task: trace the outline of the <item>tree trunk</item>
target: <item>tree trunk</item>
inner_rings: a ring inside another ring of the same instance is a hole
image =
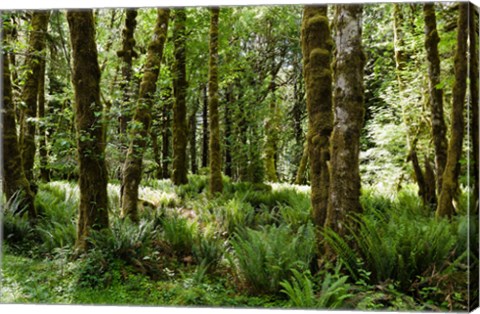
[[[203,106],[202,119],[203,123],[202,144],[202,167],[205,168],[208,166],[208,158],[209,153],[208,151],[209,135],[208,116],[208,97],[206,84],[203,88]]]
[[[478,47],[478,19],[474,5],[470,5],[469,11],[470,15],[469,19],[470,27],[469,31],[470,47],[470,71],[469,75],[470,81],[470,90],[471,108],[472,118],[471,135],[473,154],[473,163],[474,191],[472,203],[474,205],[472,213],[478,213],[479,207],[479,201],[478,197],[480,192],[479,187],[479,111],[479,85],[478,77],[479,73],[478,58],[479,54]]]
[[[211,9],[210,32],[209,57],[209,83],[208,90],[209,110],[210,140],[209,144],[210,160],[210,174],[209,191],[212,196],[223,191],[222,172],[222,159],[220,141],[219,110],[218,83],[218,29],[220,8],[216,7]]]
[[[3,75],[3,87],[0,91],[3,101],[3,131],[2,135],[3,143],[3,177],[4,179],[3,186],[7,200],[9,200],[17,193],[22,193],[22,200],[19,207],[22,213],[25,209],[31,222],[36,219],[37,213],[34,203],[34,194],[30,189],[30,185],[26,177],[23,169],[21,156],[19,148],[15,118],[15,109],[13,104],[12,93],[11,74],[9,64],[9,58],[5,53],[2,57],[3,63],[2,67]],[[0,38],[3,38],[3,44],[6,45],[6,41],[4,35],[4,27],[0,27],[1,33]]]
[[[305,179],[306,170],[308,162],[308,143],[309,142],[305,141],[302,155],[298,169],[296,174],[295,183],[296,184],[298,185],[305,184],[306,180]]]
[[[432,135],[435,151],[435,164],[437,188],[437,195],[440,195],[442,188],[442,177],[447,158],[447,150],[446,127],[444,119],[443,104],[443,90],[440,86],[440,62],[438,50],[438,44],[440,40],[437,29],[434,3],[425,3],[423,8],[425,23],[425,46],[427,54],[429,79],[430,101],[432,131]]]
[[[198,172],[197,159],[196,141],[197,131],[197,109],[198,104],[195,103],[194,107],[189,119],[189,127],[190,133],[189,131],[190,151],[190,161],[192,174],[196,174]]]
[[[129,217],[133,222],[138,222],[138,210],[137,206],[138,196],[138,188],[141,180],[143,155],[145,150],[152,119],[151,114],[155,92],[163,54],[163,50],[168,31],[169,9],[158,9],[156,23],[152,39],[148,47],[147,57],[142,80],[140,88],[139,97],[133,119],[135,125],[131,130],[131,139],[124,166],[122,185],[123,190],[121,198],[121,207],[122,217]]]
[[[332,104],[332,71],[331,66],[333,42],[330,32],[327,14],[327,6],[305,6],[302,24],[302,48],[304,59],[304,75],[306,87],[308,122],[308,131],[307,140],[308,158],[310,162],[311,200],[314,223],[319,227],[323,227],[327,215],[328,193],[329,182],[328,163],[330,159],[329,147],[333,121]]]
[[[468,3],[459,3],[459,14],[457,30],[457,47],[454,60],[455,76],[455,81],[453,89],[453,102],[451,119],[452,123],[451,132],[451,136],[449,144],[447,161],[443,175],[442,192],[441,190],[437,208],[436,216],[443,217],[445,216],[450,217],[454,214],[455,210],[453,203],[454,198],[458,192],[458,179],[460,171],[460,160],[462,152],[462,146],[464,134],[464,108],[466,89],[466,81],[468,72],[467,51],[468,21]]]
[[[123,62],[122,65],[122,73],[123,79],[120,85],[120,87],[123,93],[122,106],[121,114],[119,118],[120,122],[120,133],[125,134],[127,129],[127,125],[129,117],[131,98],[131,92],[130,83],[132,76],[132,67],[133,59],[137,57],[137,54],[134,49],[135,45],[134,33],[136,26],[137,9],[126,9],[126,15],[125,26],[122,32],[123,41],[122,42],[122,49],[117,52],[117,56],[121,58]]]
[[[76,247],[80,250],[88,249],[86,239],[91,229],[99,230],[109,227],[107,186],[108,178],[105,160],[104,124],[102,116],[103,109],[100,99],[100,74],[95,39],[95,30],[92,10],[83,11],[67,11],[67,19],[69,24],[73,58],[73,81],[75,96],[75,115],[77,146],[79,165],[79,177],[80,199]]]
[[[346,218],[348,214],[362,211],[360,200],[360,185],[359,162],[360,134],[363,125],[365,109],[364,104],[364,91],[363,80],[365,57],[362,48],[362,5],[338,5],[335,14],[336,38],[336,53],[334,99],[335,120],[331,140],[330,181],[330,188],[328,209],[326,221],[326,225],[340,234],[345,234]]]
[[[232,161],[232,154],[231,149],[232,145],[232,141],[231,136],[232,138],[231,107],[233,104],[233,85],[229,85],[227,92],[226,98],[226,102],[224,114],[225,130],[225,142],[224,146],[225,154],[225,175],[231,177],[233,176]]]
[[[295,100],[291,112],[295,142],[294,161],[293,174],[295,181],[293,182],[298,182],[296,178],[300,171],[300,167],[302,163],[304,149],[305,138],[303,129],[302,125],[305,112],[304,91],[303,80],[300,76],[303,74],[299,70],[299,75],[295,75],[294,88],[294,94]],[[295,183],[298,184],[302,184],[304,180],[300,179],[301,183]],[[305,158],[307,158],[308,154],[308,150],[307,150]],[[301,176],[303,176],[304,170]],[[295,65],[295,70],[297,67]],[[306,166],[306,159],[305,164]]]
[[[48,168],[48,162],[47,141],[46,128],[44,119],[45,117],[45,73],[46,61],[42,59],[41,63],[41,67],[39,79],[38,96],[38,118],[40,119],[39,132],[40,141],[39,144],[40,168],[40,175],[41,179],[45,182],[50,182],[50,172]]]
[[[277,107],[275,93],[277,88],[275,83],[276,73],[272,69],[271,76],[271,81],[269,87],[269,92],[272,98],[271,98],[269,106],[269,118],[265,125],[266,140],[265,145],[264,151],[265,157],[265,169],[266,179],[271,182],[277,182],[278,180],[276,165],[276,159],[278,140],[278,132],[277,127],[278,123],[277,114]]]
[[[165,179],[170,178],[169,168],[171,157],[170,141],[171,135],[171,115],[172,105],[171,90],[172,89],[168,88],[168,92],[166,97],[164,99],[162,111],[162,178]]]
[[[187,84],[186,77],[186,13],[185,9],[181,8],[175,10],[175,21],[173,33],[175,64],[174,62],[173,80],[174,98],[175,100],[173,110],[173,163],[172,180],[175,185],[188,184],[187,171],[187,156],[186,152],[187,144],[186,97]]]
[[[50,13],[49,11],[35,11],[32,16],[32,20],[31,24],[32,30],[29,37],[29,44],[28,53],[25,62],[27,68],[24,86],[22,94],[22,98],[25,104],[24,117],[23,136],[21,144],[22,146],[22,158],[25,175],[31,186],[32,191],[36,190],[33,180],[33,170],[36,148],[35,140],[37,109],[37,105],[42,59],[45,59],[45,41]]]

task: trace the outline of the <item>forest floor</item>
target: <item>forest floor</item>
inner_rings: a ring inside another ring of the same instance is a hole
[[[3,249],[1,301],[7,303],[93,304],[281,308],[424,310],[465,310],[468,303],[467,271],[469,251],[466,245],[468,236],[476,233],[476,225],[471,223],[466,214],[467,202],[466,194],[460,198],[460,212],[452,221],[435,219],[432,211],[423,207],[414,190],[407,189],[391,197],[365,188],[362,198],[365,213],[359,218],[360,228],[356,235],[350,235],[343,239],[328,231],[323,236],[339,257],[337,262],[327,262],[315,255],[315,232],[311,221],[309,187],[286,184],[265,184],[231,183],[226,177],[224,193],[213,200],[206,192],[207,176],[189,176],[190,184],[176,188],[167,180],[146,180],[140,189],[140,221],[138,225],[122,219],[115,205],[110,210],[110,230],[92,233],[89,239],[92,248],[88,253],[79,255],[74,249],[78,200],[78,185],[71,182],[53,182],[40,185],[36,200],[37,207],[45,213],[34,227],[24,218],[14,214],[17,200],[10,200],[4,214],[4,244]],[[109,189],[110,204],[118,204],[119,185],[111,182]],[[352,242],[358,248],[355,252],[346,244]]]

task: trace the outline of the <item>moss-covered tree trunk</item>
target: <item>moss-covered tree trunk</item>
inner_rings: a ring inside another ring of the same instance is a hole
[[[331,36],[327,14],[327,6],[305,6],[302,23],[302,48],[304,59],[304,76],[305,80],[308,118],[308,131],[307,138],[308,154],[310,162],[311,200],[314,223],[319,227],[324,225],[327,214],[329,180],[328,165],[330,158],[329,148],[333,122],[332,101],[332,71],[331,67],[333,40]]]
[[[27,69],[22,94],[22,99],[25,105],[24,118],[23,135],[21,145],[22,159],[25,175],[31,185],[32,191],[37,189],[33,183],[33,171],[36,149],[35,136],[36,130],[37,104],[42,60],[45,60],[45,41],[50,13],[49,11],[36,11],[32,14],[31,27],[31,31],[29,37],[28,52],[25,60],[25,64]]]
[[[346,218],[348,214],[362,211],[360,200],[360,182],[359,165],[360,133],[363,126],[365,108],[364,103],[364,88],[363,81],[365,57],[362,48],[362,5],[338,5],[335,14],[336,40],[336,51],[334,89],[334,109],[335,115],[333,131],[331,139],[330,183],[328,211],[326,221],[326,225],[341,234],[345,234]]]
[[[171,96],[171,88],[167,88],[167,93],[165,97],[163,102],[162,113],[162,178],[165,179],[172,177],[170,175],[169,166],[171,163],[171,117],[171,113],[173,105],[173,100]]]
[[[192,112],[189,118],[189,127],[190,133],[189,131],[190,157],[190,163],[192,174],[196,174],[198,172],[197,157],[197,147],[196,143],[197,129],[197,116],[198,104],[195,104]]]
[[[123,79],[120,85],[120,87],[123,93],[122,106],[121,114],[119,118],[120,126],[120,133],[126,133],[128,120],[129,120],[130,103],[131,93],[130,82],[132,78],[132,69],[133,59],[137,57],[137,54],[134,49],[135,45],[134,33],[137,23],[136,24],[137,10],[135,9],[126,9],[126,16],[124,28],[122,32],[122,46],[121,50],[117,51],[117,56],[122,59],[122,73]]]
[[[478,213],[479,207],[479,174],[479,115],[479,82],[478,77],[479,73],[478,58],[479,54],[478,47],[478,17],[474,5],[470,4],[469,13],[470,13],[469,22],[470,26],[469,30],[470,48],[470,66],[469,70],[470,86],[471,115],[472,115],[471,132],[472,150],[473,148],[472,160],[473,164],[474,194],[472,202],[474,205],[474,212]]]
[[[206,84],[202,89],[203,96],[202,117],[202,154],[201,167],[205,168],[206,167],[208,166],[208,153],[209,133],[208,128],[209,130],[208,121],[208,96]]]
[[[231,119],[232,112],[231,108],[234,101],[233,90],[233,84],[230,84],[227,89],[225,109],[224,113],[225,133],[225,142],[224,146],[225,156],[225,175],[231,177],[232,177],[233,173],[232,154],[232,123]]]
[[[447,141],[446,134],[447,128],[444,120],[443,99],[443,89],[439,87],[440,83],[440,62],[438,50],[438,44],[440,40],[437,29],[434,3],[425,3],[423,9],[425,24],[425,46],[427,54],[428,64],[430,99],[431,120],[432,128],[432,135],[435,151],[435,167],[436,175],[437,195],[439,195],[442,189],[442,177],[447,158]]]
[[[128,217],[133,221],[138,221],[138,210],[137,206],[138,196],[138,188],[141,180],[142,170],[142,161],[147,142],[152,119],[151,114],[154,97],[163,53],[163,49],[167,36],[169,16],[170,13],[168,9],[157,9],[157,17],[152,39],[148,46],[147,57],[144,69],[139,95],[133,120],[133,125],[130,136],[131,139],[124,166],[123,173],[121,203],[121,209],[122,217]]]
[[[75,117],[76,133],[79,168],[79,177],[80,199],[76,246],[80,251],[87,248],[86,238],[91,229],[99,230],[109,227],[107,187],[108,177],[105,161],[104,124],[102,116],[103,108],[100,99],[100,71],[98,62],[93,14],[91,10],[83,11],[67,11],[67,18],[69,26],[73,60],[73,81],[75,97]]]
[[[39,130],[39,139],[40,137],[39,146],[39,154],[40,158],[39,163],[40,167],[40,175],[41,179],[45,182],[50,182],[50,171],[48,167],[48,162],[47,139],[46,128],[44,119],[45,117],[45,73],[46,61],[42,60],[41,64],[40,77],[38,91],[38,117],[40,121]]]
[[[208,88],[209,112],[210,140],[209,142],[210,164],[210,174],[209,191],[211,195],[222,192],[223,188],[222,175],[222,158],[220,142],[219,108],[218,89],[218,34],[219,14],[220,10],[217,6],[211,9],[210,30],[209,57],[209,84]]]
[[[175,58],[173,76],[173,86],[175,102],[173,108],[173,158],[172,181],[175,185],[188,184],[187,171],[187,156],[186,152],[188,136],[187,137],[186,104],[186,93],[187,89],[186,70],[186,13],[185,9],[181,8],[175,10],[175,20],[173,33],[174,49],[174,56]]]
[[[30,190],[30,186],[23,169],[21,156],[18,141],[15,117],[15,109],[13,103],[11,77],[9,62],[9,57],[3,53],[2,58],[3,63],[1,68],[3,73],[3,85],[0,91],[1,96],[3,100],[3,133],[1,134],[3,147],[3,187],[7,200],[11,199],[17,193],[21,193],[23,197],[19,208],[25,208],[29,217],[32,221],[38,216],[34,204],[34,193]],[[3,44],[6,44],[3,27],[1,27],[0,39],[2,39]]]
[[[266,140],[264,149],[265,171],[265,175],[267,180],[271,182],[277,182],[278,180],[276,164],[276,158],[278,147],[278,118],[276,98],[275,92],[276,94],[277,85],[275,81],[276,77],[276,74],[273,69],[271,72],[271,81],[269,85],[269,91],[271,99],[269,105],[269,116],[268,120],[265,125]]]
[[[305,184],[306,180],[306,176],[305,176],[308,163],[308,143],[309,142],[305,141],[302,155],[297,171],[295,179],[295,184],[302,185],[300,184]]]
[[[443,175],[442,189],[440,195],[437,208],[436,215],[440,217],[446,216],[450,217],[454,214],[455,210],[453,203],[455,193],[458,193],[458,179],[460,171],[460,160],[462,152],[462,146],[464,134],[464,113],[466,89],[466,83],[468,71],[467,50],[468,24],[468,3],[459,3],[459,15],[457,29],[457,46],[454,60],[455,76],[455,81],[453,89],[453,102],[451,118],[452,123],[451,128],[451,135],[449,143],[447,161]]]

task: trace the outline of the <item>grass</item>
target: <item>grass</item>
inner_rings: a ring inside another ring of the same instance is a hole
[[[423,207],[414,190],[406,189],[395,195],[384,195],[371,189],[364,189],[361,201],[365,211],[362,215],[351,217],[358,227],[343,237],[325,229],[326,240],[339,258],[335,268],[325,261],[317,265],[315,251],[316,241],[311,219],[311,208],[308,187],[285,184],[258,185],[249,183],[234,183],[224,178],[225,193],[213,200],[207,193],[207,176],[193,175],[188,185],[176,187],[168,180],[145,180],[140,188],[141,208],[139,225],[119,219],[118,201],[119,185],[113,183],[108,186],[110,205],[111,229],[92,233],[89,240],[93,248],[86,254],[75,256],[73,246],[75,241],[78,200],[78,187],[74,182],[54,182],[40,185],[36,203],[46,215],[33,228],[23,216],[14,215],[16,201],[9,203],[4,214],[5,249],[2,294],[6,302],[104,304],[266,307],[298,308],[422,310],[465,310],[467,301],[466,280],[466,258],[468,250],[478,254],[478,240],[467,247],[466,240],[477,234],[478,225],[462,214],[456,215],[452,221],[435,219],[433,213]],[[460,213],[464,212],[465,200],[464,195],[460,199]]]

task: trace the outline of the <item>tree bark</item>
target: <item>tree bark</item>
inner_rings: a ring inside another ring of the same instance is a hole
[[[202,119],[203,123],[202,130],[203,130],[202,135],[202,160],[201,164],[203,168],[204,168],[208,166],[208,153],[209,155],[208,148],[209,139],[208,112],[208,97],[206,84],[203,88],[203,104]]]
[[[470,69],[469,67],[471,109],[472,117],[471,135],[473,154],[473,162],[474,194],[472,204],[474,204],[473,213],[478,213],[479,207],[479,201],[478,197],[480,192],[479,187],[479,111],[479,83],[478,79],[479,71],[478,58],[479,54],[478,47],[478,19],[474,5],[470,5],[469,11],[470,15],[469,19],[470,27],[469,31],[470,47]]]
[[[457,30],[457,46],[454,60],[455,76],[455,81],[453,89],[453,102],[451,119],[452,123],[451,130],[451,136],[449,144],[447,161],[443,175],[442,191],[441,191],[436,212],[436,216],[441,217],[451,217],[455,211],[453,200],[458,190],[458,179],[460,171],[460,160],[462,152],[462,146],[464,134],[464,110],[466,90],[466,83],[468,71],[467,50],[468,22],[468,3],[459,3],[459,14]]]
[[[225,154],[225,175],[231,177],[233,176],[232,151],[231,153],[232,143],[232,138],[231,140],[232,134],[231,111],[231,107],[234,101],[233,96],[233,85],[229,85],[227,92],[226,99],[225,109],[224,113],[225,133],[225,142],[224,146]]]
[[[123,41],[122,42],[122,49],[117,52],[117,56],[122,59],[122,73],[123,79],[119,86],[123,92],[122,107],[121,114],[119,118],[120,122],[120,133],[126,133],[130,110],[131,92],[130,83],[132,76],[132,69],[133,59],[137,57],[137,54],[134,49],[135,45],[134,33],[137,23],[136,24],[137,10],[135,9],[126,9],[126,15],[125,26],[122,32]]]
[[[138,210],[137,206],[138,196],[138,188],[141,180],[142,170],[142,161],[147,142],[152,119],[151,114],[155,92],[163,54],[164,44],[167,38],[169,15],[169,9],[158,9],[156,23],[152,39],[148,47],[147,57],[135,112],[133,119],[134,125],[131,130],[130,138],[131,139],[124,166],[122,185],[121,207],[122,217],[129,217],[133,222],[138,222]]]
[[[22,98],[25,104],[24,117],[23,135],[21,144],[22,158],[23,165],[26,178],[30,182],[32,191],[36,190],[33,180],[33,168],[36,150],[35,138],[36,128],[37,105],[42,59],[45,59],[45,41],[50,13],[49,11],[35,11],[32,16],[32,20],[31,24],[32,30],[30,34],[28,53],[25,62],[27,68],[24,87],[22,93]]]
[[[277,182],[278,180],[276,164],[276,160],[278,141],[278,118],[276,98],[275,93],[277,88],[275,80],[276,78],[276,73],[274,69],[272,69],[271,74],[271,81],[269,85],[269,91],[271,98],[269,106],[269,118],[265,125],[266,140],[265,145],[265,171],[266,179],[271,182]]]
[[[109,227],[107,186],[108,180],[105,158],[104,125],[102,115],[103,109],[100,99],[100,72],[97,53],[93,15],[91,10],[83,11],[67,11],[67,19],[69,24],[73,58],[73,81],[75,96],[75,115],[77,146],[79,165],[79,177],[80,199],[76,247],[80,250],[88,249],[86,239],[91,229],[99,230]]]
[[[186,152],[188,135],[187,137],[186,104],[186,92],[187,88],[186,73],[186,13],[185,9],[181,8],[175,10],[175,20],[173,34],[175,63],[174,61],[173,82],[174,96],[175,100],[173,110],[173,161],[172,182],[176,185],[188,184],[187,171],[187,156]]]
[[[442,177],[447,158],[447,143],[446,132],[447,130],[444,119],[443,100],[443,90],[440,86],[440,62],[438,50],[438,44],[440,40],[437,29],[434,3],[425,3],[423,8],[425,23],[425,46],[427,54],[429,79],[430,103],[432,130],[432,135],[435,151],[435,164],[437,191],[437,195],[440,195],[442,188]]]
[[[305,80],[308,118],[308,129],[307,140],[308,158],[310,162],[311,202],[313,210],[313,219],[316,226],[320,227],[324,225],[327,214],[329,180],[328,165],[330,158],[329,148],[333,122],[332,101],[332,71],[331,66],[333,41],[331,36],[327,14],[327,6],[305,6],[302,24],[302,48],[304,59],[304,76]]]
[[[306,180],[305,179],[306,170],[308,162],[308,143],[309,142],[305,141],[302,155],[298,168],[296,175],[295,182],[298,185],[305,184]]]
[[[17,193],[21,193],[22,200],[19,206],[21,210],[19,213],[26,211],[30,220],[34,221],[38,215],[34,203],[34,194],[30,189],[30,185],[24,173],[17,135],[17,131],[15,117],[15,110],[12,95],[12,89],[10,68],[9,64],[10,58],[4,53],[0,62],[3,60],[2,68],[3,86],[0,90],[1,95],[3,99],[3,132],[2,137],[3,149],[3,186],[7,200],[9,200]],[[4,27],[1,27],[1,34],[0,39],[2,39],[3,45],[6,45],[6,40],[4,36]]]
[[[211,9],[210,31],[209,58],[209,84],[208,88],[210,137],[209,145],[210,161],[210,174],[209,191],[212,196],[223,191],[222,172],[222,159],[220,141],[219,110],[218,87],[218,26],[220,9],[216,7]]]
[[[40,141],[39,142],[40,169],[40,175],[41,179],[45,182],[50,182],[50,171],[48,168],[48,162],[47,139],[46,128],[44,119],[45,117],[45,73],[46,61],[42,59],[41,63],[41,67],[39,79],[38,96],[38,118],[40,119],[39,132]]]
[[[168,88],[168,93],[164,99],[162,111],[162,178],[165,179],[172,177],[170,175],[169,168],[171,157],[170,141],[171,135],[171,117],[172,105],[171,90],[172,89]]]
[[[360,143],[360,133],[363,126],[365,109],[364,104],[364,91],[363,80],[365,57],[362,48],[362,5],[338,5],[335,14],[336,38],[336,53],[334,86],[334,104],[335,118],[331,142],[330,179],[329,201],[326,221],[326,225],[340,234],[344,234],[348,214],[361,212],[360,195],[359,155]]]
[[[192,174],[196,174],[198,172],[197,157],[197,147],[196,143],[197,129],[197,109],[198,104],[195,103],[194,107],[189,119],[189,127],[190,133],[189,131],[190,153],[190,162]]]

